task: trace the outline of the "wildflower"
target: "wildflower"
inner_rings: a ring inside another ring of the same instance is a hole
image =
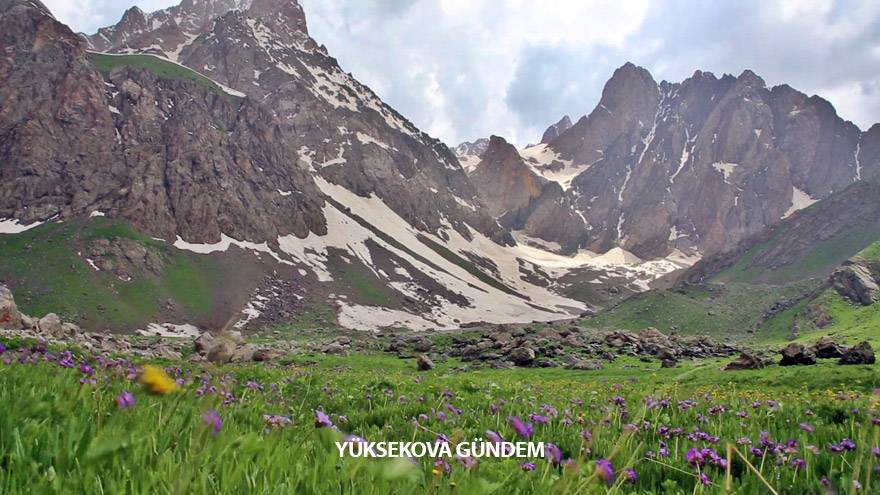
[[[800,471],[806,468],[806,462],[804,459],[800,458],[796,458],[791,461],[791,467],[796,471]]]
[[[840,446],[844,449],[847,450],[852,451],[856,449],[856,444],[852,440],[845,438],[840,442]]]
[[[138,377],[138,381],[150,392],[159,395],[164,395],[171,392],[175,392],[179,390],[179,386],[160,368],[152,365],[145,365]]]
[[[263,418],[267,426],[275,428],[282,428],[292,423],[292,421],[289,417],[277,415],[264,414]]]
[[[531,437],[534,431],[534,426],[530,423],[524,423],[519,417],[515,416],[508,417],[508,421],[513,428],[517,435],[525,439],[527,439]]]
[[[876,457],[880,457],[880,447],[873,447],[871,451],[872,455]]]
[[[696,467],[702,466],[705,464],[705,460],[701,451],[695,448],[690,448],[686,454],[686,460],[689,465]]]
[[[477,465],[477,461],[473,457],[467,456],[458,456],[457,459],[464,467],[466,469],[471,469]]]
[[[210,409],[202,415],[202,419],[203,423],[211,427],[212,435],[217,435],[221,429],[223,424],[222,419],[217,411],[213,409]]]
[[[0,344],[0,355],[4,354],[6,350],[6,346],[1,343]]]
[[[804,422],[803,422],[799,424],[800,429],[806,432],[811,433],[814,431],[814,427],[810,423]]]
[[[540,425],[542,425],[547,424],[550,420],[550,418],[546,416],[541,415],[534,413],[533,413],[529,415],[529,419]]]
[[[315,428],[334,428],[334,425],[331,420],[329,416],[325,413],[319,410],[315,410]]]
[[[133,394],[129,391],[125,391],[115,398],[119,409],[127,409],[135,406],[135,398]]]
[[[613,483],[615,479],[615,475],[611,461],[603,458],[596,461],[596,472],[598,477],[602,480],[606,482],[609,486]]]
[[[560,464],[562,460],[563,454],[560,448],[556,445],[552,443],[548,443],[545,448],[545,454],[547,458],[552,464],[556,465]]]
[[[582,438],[582,439],[588,442],[592,441],[593,436],[591,431],[587,430],[583,430],[579,433]]]
[[[635,484],[637,480],[637,474],[635,470],[631,468],[629,468],[624,471],[625,478],[626,476],[626,481],[631,484]]]
[[[523,462],[525,463],[520,464],[520,468],[524,471],[533,471],[536,469],[536,465],[533,463],[527,462]]]
[[[502,436],[499,434],[495,432],[490,430],[486,430],[485,434],[487,439],[492,443],[500,443],[504,441]]]
[[[432,471],[435,476],[438,476],[442,474],[449,474],[451,470],[451,466],[443,459],[438,459],[434,464],[434,468]]]
[[[83,374],[90,377],[94,375],[94,371],[92,367],[85,363],[81,363],[83,364],[80,364],[79,369]]]
[[[703,472],[700,472],[698,477],[701,483],[705,486],[710,486],[711,484],[711,480],[707,474]]]

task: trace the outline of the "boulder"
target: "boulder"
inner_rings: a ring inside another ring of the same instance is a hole
[[[781,366],[802,365],[811,365],[816,364],[816,357],[812,350],[807,348],[800,344],[796,343],[791,343],[781,350],[782,358],[779,363]]]
[[[729,363],[723,370],[739,370],[760,369],[767,366],[767,362],[758,356],[747,352],[741,352],[740,356]]]
[[[45,336],[47,335],[52,336],[60,336],[62,333],[62,323],[57,314],[49,313],[38,321],[38,326],[39,332]]]
[[[842,346],[838,345],[830,336],[824,336],[813,347],[813,351],[815,354],[817,359],[834,359],[842,357],[846,349]]]
[[[280,358],[284,356],[284,352],[277,349],[269,348],[260,348],[253,353],[252,360],[256,362],[263,362],[275,360]]]
[[[675,359],[663,359],[661,362],[661,368],[676,368],[679,366],[679,362]]]
[[[346,351],[345,347],[341,344],[337,342],[333,342],[326,345],[322,348],[322,352],[326,354],[341,355],[345,355]]]
[[[510,351],[508,357],[516,366],[527,366],[533,363],[536,357],[535,351],[528,347],[517,347]]]
[[[602,369],[602,363],[598,361],[581,359],[574,356],[570,356],[567,360],[565,365],[566,369],[574,370],[578,370],[593,371]]]
[[[219,338],[214,341],[207,353],[207,358],[210,362],[220,364],[231,362],[236,349],[236,344],[232,340],[224,338]]]
[[[61,328],[61,334],[66,337],[74,338],[81,334],[82,334],[82,330],[78,325],[71,323],[62,323]]]
[[[423,353],[428,352],[432,349],[432,343],[429,339],[425,338],[421,338],[416,340],[413,345],[413,349],[417,352]]]
[[[251,344],[245,344],[236,347],[232,354],[231,361],[238,363],[249,362],[254,360],[254,356],[258,349],[255,345]]]
[[[880,297],[880,287],[871,272],[870,268],[864,260],[857,259],[849,261],[843,266],[835,271],[831,276],[831,283],[835,290],[842,296],[862,305],[870,305],[876,303]]]
[[[17,330],[22,328],[22,320],[20,312],[19,312],[12,293],[6,286],[0,284],[0,329],[8,329]]]
[[[840,359],[839,364],[844,365],[874,364],[876,360],[874,352],[871,345],[868,342],[864,341],[845,351]]]
[[[423,354],[418,356],[416,363],[418,371],[425,371],[433,369],[435,365],[431,359],[427,356]]]
[[[207,354],[214,342],[215,338],[211,333],[207,332],[202,332],[193,342],[193,347],[195,352],[201,355]]]

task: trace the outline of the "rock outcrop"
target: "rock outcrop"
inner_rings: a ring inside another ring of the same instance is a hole
[[[833,287],[841,296],[861,305],[872,305],[880,299],[880,287],[869,263],[859,258],[855,258],[847,262],[832,274],[830,280]]]
[[[617,69],[607,83],[597,108],[556,137],[520,151],[528,165],[540,175],[561,185],[564,193],[556,211],[563,216],[573,210],[583,217],[583,225],[572,234],[571,230],[537,230],[526,220],[520,220],[527,235],[562,244],[566,252],[584,248],[601,253],[619,246],[646,260],[661,257],[676,250],[707,255],[719,253],[771,227],[800,210],[860,180],[875,176],[880,170],[880,127],[863,132],[838,116],[830,103],[817,96],[809,97],[788,86],[767,87],[762,79],[748,69],[737,77],[698,71],[681,83],[656,82],[648,71],[629,63]]]

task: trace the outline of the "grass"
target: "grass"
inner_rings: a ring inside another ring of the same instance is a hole
[[[348,290],[345,293],[350,294],[351,302],[358,304],[396,308],[401,307],[399,294],[384,284],[382,280],[378,279],[371,270],[358,260],[350,262],[345,262],[338,256],[332,256],[328,267],[337,285]]]
[[[822,365],[737,372],[720,372],[721,360],[686,362],[681,369],[667,369],[625,357],[597,372],[578,372],[555,369],[483,370],[461,373],[455,360],[441,362],[430,372],[414,374],[414,362],[377,354],[296,357],[290,366],[170,367],[169,371],[184,382],[181,393],[153,397],[126,377],[134,368],[127,362],[93,363],[95,383],[81,385],[82,371],[57,365],[58,353],[31,364],[19,364],[19,357],[30,357],[30,351],[9,350],[0,360],[0,481],[1,493],[373,493],[377,494],[440,493],[724,493],[728,482],[733,493],[765,493],[765,480],[782,493],[817,493],[824,476],[842,493],[851,493],[852,480],[858,480],[867,494],[877,489],[870,449],[877,444],[880,427],[870,424],[877,404],[870,392],[880,383],[878,367]],[[480,459],[472,469],[453,458],[442,459],[451,466],[448,473],[430,457],[415,460],[340,458],[333,443],[351,432],[372,441],[433,441],[442,433],[454,446],[495,430],[510,441],[517,437],[506,418],[512,414],[535,424],[534,441],[553,442],[573,464],[559,467],[544,459]],[[745,437],[757,445],[761,431],[767,431],[774,442],[796,439],[795,447],[777,455],[763,450],[764,459],[748,453],[749,446],[738,447],[761,474],[754,475],[739,456],[732,457],[730,473],[709,463],[701,469],[712,479],[708,487],[697,482],[698,471],[685,461],[689,448],[711,448],[724,457],[727,445]],[[596,459],[610,459],[618,475],[609,485],[595,476]],[[837,455],[827,453],[828,445],[852,438],[857,449]],[[340,431],[315,427],[315,409],[327,413]],[[119,410],[115,399],[123,390],[135,393],[136,406]],[[223,425],[215,432],[201,418],[211,408],[219,413]],[[265,421],[264,414],[285,416],[291,423],[276,428]],[[622,474],[625,467],[637,470],[638,480],[631,485]],[[796,458],[805,458],[806,468],[796,472],[789,463]],[[546,425],[527,419],[533,412],[550,418]],[[682,434],[663,435],[662,427],[683,428]],[[663,441],[670,456],[653,458]],[[520,469],[523,460],[535,463],[534,472]],[[797,427],[805,420],[816,428],[811,433]],[[679,405],[681,400],[694,400],[693,408]],[[697,430],[709,436],[688,438]],[[12,349],[21,342],[5,342]]]
[[[218,269],[209,258],[182,252],[163,242],[154,240],[140,234],[124,222],[97,217],[92,219],[46,224],[16,235],[0,235],[0,279],[8,281],[22,311],[28,314],[41,316],[50,312],[58,313],[66,320],[88,325],[94,321],[110,327],[126,327],[156,320],[166,299],[173,300],[192,316],[206,315],[213,310],[213,290],[220,277]],[[130,239],[159,252],[165,263],[163,271],[158,277],[143,270],[132,274],[133,281],[125,282],[108,272],[97,272],[90,267],[82,254],[95,239],[118,239]]]
[[[720,285],[699,285],[667,290],[653,290],[633,296],[615,307],[592,318],[581,320],[579,325],[600,329],[621,329],[635,331],[654,326],[665,333],[676,332],[681,334],[708,335],[717,337],[750,338],[746,331],[754,330],[759,337],[763,316],[774,302],[782,298],[795,298],[809,290],[810,283],[796,284],[783,287],[764,286],[731,283]]]
[[[238,97],[231,95],[222,89],[218,84],[206,77],[184,66],[150,55],[144,54],[114,55],[94,53],[89,53],[89,58],[98,70],[106,73],[120,67],[128,67],[147,70],[162,78],[196,82],[211,91],[227,99],[237,99]]]
[[[777,268],[772,268],[756,265],[755,260],[758,256],[773,247],[778,238],[784,235],[783,231],[778,232],[772,239],[756,245],[743,255],[736,264],[718,274],[711,279],[716,282],[756,283],[781,285],[810,278],[827,276],[833,269],[849,258],[855,255],[880,238],[880,226],[870,225],[863,228],[853,229],[831,239],[814,242],[806,253],[792,262]],[[880,248],[876,245],[868,252],[875,256],[880,256]]]

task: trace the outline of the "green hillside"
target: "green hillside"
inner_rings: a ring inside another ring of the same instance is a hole
[[[55,312],[67,319],[89,326],[89,322],[98,322],[102,325],[126,327],[156,320],[162,311],[163,302],[170,299],[180,306],[184,313],[196,317],[204,317],[214,309],[214,287],[221,271],[211,257],[180,251],[166,243],[141,235],[122,221],[99,218],[45,224],[19,234],[0,236],[0,279],[10,286],[22,311],[27,314],[38,315]],[[164,262],[164,269],[159,276],[147,272],[141,267],[140,271],[131,274],[132,281],[121,281],[116,275],[92,268],[83,253],[93,240],[113,239],[131,239],[148,249],[155,250]]]

